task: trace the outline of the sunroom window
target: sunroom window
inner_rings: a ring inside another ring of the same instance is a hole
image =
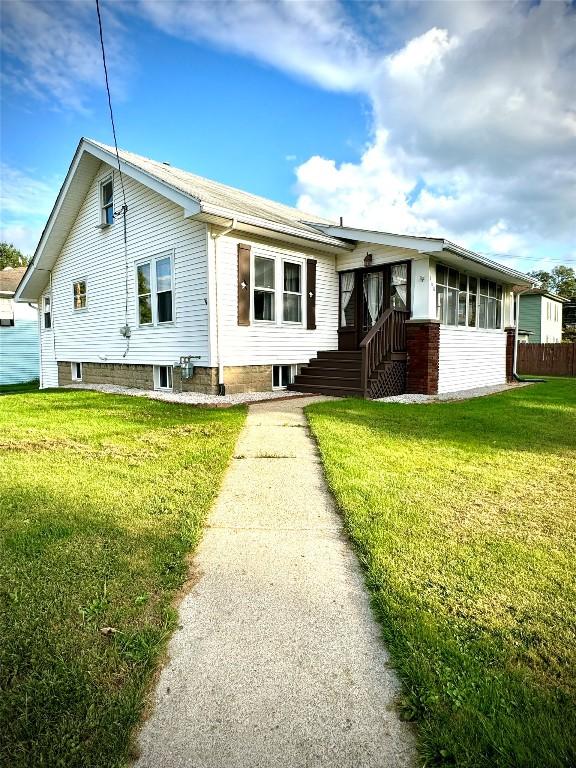
[[[466,275],[438,263],[436,267],[436,300],[437,318],[441,323],[446,325],[476,327],[488,329],[500,329],[502,322],[502,310],[503,290],[501,285],[489,280]]]

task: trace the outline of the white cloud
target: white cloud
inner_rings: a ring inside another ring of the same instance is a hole
[[[3,164],[0,168],[0,209],[2,213],[0,224],[0,240],[11,243],[28,256],[34,253],[47,218],[57,196],[59,185],[57,179],[40,180],[32,175]]]
[[[4,86],[21,93],[29,93],[50,103],[55,109],[64,108],[84,112],[89,112],[90,89],[104,89],[104,79],[95,7],[93,3],[62,0],[56,3],[21,0],[13,0],[2,4],[3,21],[0,31],[0,42],[3,57],[2,78]],[[113,84],[117,96],[122,93],[124,76],[130,65],[125,42],[121,41],[122,27],[116,13],[111,8],[109,3],[102,9],[108,68],[114,73]]]
[[[522,256],[554,242],[556,251],[568,252],[567,244],[576,237],[576,13],[570,3],[475,2],[377,3],[349,6],[334,0],[318,3],[248,1],[244,2],[192,3],[140,0],[139,11],[164,31],[189,40],[203,40],[252,57],[333,90],[358,91],[368,94],[374,109],[373,137],[357,162],[338,165],[332,158],[314,156],[297,167],[298,205],[311,212],[377,228],[403,232],[441,234],[492,252],[514,250]]]

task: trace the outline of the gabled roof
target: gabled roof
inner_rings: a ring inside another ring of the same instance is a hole
[[[183,215],[224,226],[233,220],[239,228],[247,231],[268,232],[272,236],[298,242],[304,240],[313,243],[315,248],[351,250],[360,242],[389,244],[424,253],[447,255],[458,262],[473,261],[487,274],[504,276],[509,284],[516,282],[523,286],[532,285],[536,282],[527,276],[441,238],[414,237],[345,227],[290,207],[196,175],[184,170],[119,149],[120,166],[123,173],[182,207]],[[80,142],[32,260],[17,291],[16,299],[26,301],[36,300],[68,236],[101,163],[116,167],[118,162],[114,148],[84,137]]]
[[[317,238],[321,235],[318,228],[305,222],[313,220],[323,224],[335,224],[329,220],[316,217],[297,209],[188,172],[165,163],[156,161],[124,150],[119,150],[120,159],[133,167],[143,171],[158,180],[180,191],[199,203],[203,212],[239,218],[246,216],[294,228],[303,234]],[[86,142],[109,153],[115,162],[115,148],[87,139]]]
[[[8,266],[1,270],[0,271],[0,294],[6,294],[13,295],[15,292],[22,278],[26,271],[26,266],[16,267],[12,267]]]
[[[521,295],[522,296],[536,295],[548,298],[561,303],[565,303],[569,302],[569,299],[561,296],[542,288],[535,288],[523,291]]]

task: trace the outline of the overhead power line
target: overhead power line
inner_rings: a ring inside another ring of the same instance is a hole
[[[121,332],[126,339],[126,348],[123,355],[124,359],[127,356],[130,344],[130,331],[128,323],[128,246],[127,223],[127,215],[128,209],[121,165],[118,148],[117,137],[112,105],[108,73],[103,35],[102,22],[99,0],[95,0],[98,20],[100,41],[107,96],[115,150],[116,157],[121,187],[122,191],[123,203],[121,211],[123,218],[123,233],[124,249],[125,271],[125,324]]]
[[[127,210],[126,197],[125,192],[121,167],[114,119],[111,98],[108,73],[106,59],[101,16],[99,0],[95,0],[98,19],[100,40],[103,64],[109,109],[113,136],[116,155],[122,191],[124,207],[124,214]]]

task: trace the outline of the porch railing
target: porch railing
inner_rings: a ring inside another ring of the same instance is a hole
[[[406,351],[406,320],[410,317],[410,312],[389,307],[381,316],[362,341],[360,345],[362,353],[362,360],[361,379],[364,395],[368,397],[370,380],[380,365],[390,358],[392,354]]]

